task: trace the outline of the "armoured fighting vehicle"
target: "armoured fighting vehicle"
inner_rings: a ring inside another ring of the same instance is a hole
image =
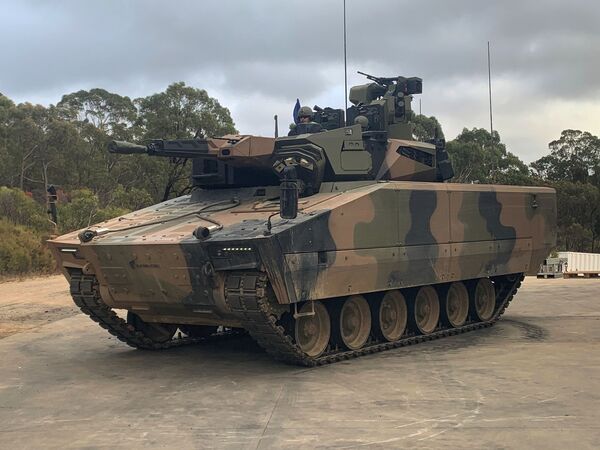
[[[74,302],[93,320],[125,343],[140,349],[160,349],[248,332],[269,354],[287,363],[317,365],[490,326],[501,316],[527,272],[534,273],[555,243],[556,215],[555,191],[549,188],[447,183],[454,174],[442,138],[423,143],[414,140],[410,120],[412,95],[421,93],[422,81],[418,77],[368,78],[372,82],[351,88],[348,111],[317,107],[314,119],[325,131],[307,134],[299,123],[294,136],[275,138],[239,135],[181,140],[155,140],[146,145],[112,142],[109,151],[193,159],[193,191],[188,194],[49,241],[67,279]],[[127,316],[115,314],[115,310],[127,310]]]

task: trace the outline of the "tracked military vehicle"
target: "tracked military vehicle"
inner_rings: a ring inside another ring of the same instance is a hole
[[[246,331],[271,355],[284,362],[305,365],[318,365],[490,326],[499,318],[515,294],[525,273],[534,273],[555,243],[556,213],[555,192],[550,188],[447,183],[454,173],[442,140],[415,142],[410,121],[412,96],[422,92],[421,78],[380,78],[368,76],[372,82],[350,89],[351,107],[346,111],[318,107],[314,119],[324,131],[305,134],[300,123],[294,136],[278,138],[232,135],[206,139],[156,140],[146,145],[112,142],[110,152],[193,159],[193,192],[49,241],[67,279],[75,303],[94,321],[127,344],[140,349],[158,349],[222,338]],[[128,311],[126,320],[114,312],[119,309]]]

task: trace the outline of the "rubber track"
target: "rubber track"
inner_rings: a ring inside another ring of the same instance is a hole
[[[79,307],[81,311],[118,339],[133,347],[141,349],[159,350],[186,345],[203,343],[235,337],[244,334],[237,331],[228,331],[215,333],[205,337],[185,337],[175,338],[165,342],[156,342],[117,315],[112,308],[103,302],[99,294],[97,279],[91,275],[85,275],[80,272],[73,272],[70,278],[70,292],[75,304]]]
[[[267,288],[268,280],[264,273],[239,273],[233,272],[227,278],[225,289],[226,301],[233,312],[237,313],[246,331],[275,359],[291,364],[307,366],[314,366],[328,364],[369,354],[462,333],[491,326],[499,319],[520,286],[523,276],[517,276],[514,282],[495,281],[495,286],[500,286],[496,291],[496,313],[489,321],[469,324],[457,328],[444,329],[425,336],[421,335],[409,336],[394,342],[379,342],[371,343],[356,351],[338,351],[316,358],[311,358],[305,355],[286,332],[283,326],[277,324],[277,319],[270,307],[269,292]],[[118,316],[113,309],[104,303],[99,295],[97,279],[93,276],[76,272],[71,274],[70,283],[70,292],[75,303],[81,311],[122,342],[139,349],[161,350],[186,345],[213,342],[224,339],[237,337],[244,333],[236,331],[226,331],[199,338],[187,337],[176,338],[166,342],[156,342]]]
[[[312,358],[305,355],[286,332],[283,326],[277,324],[277,318],[270,309],[267,286],[267,276],[261,273],[231,273],[227,278],[225,296],[229,307],[238,314],[244,327],[257,342],[273,357],[286,363],[307,366],[323,365],[395,348],[411,345],[444,337],[463,333],[491,326],[499,319],[514,296],[524,277],[521,273],[515,276],[512,280],[505,276],[495,278],[496,294],[495,315],[487,321],[467,324],[461,327],[444,329],[427,335],[419,335],[409,336],[393,342],[377,342],[369,344],[359,350],[351,351],[346,350],[336,351],[316,358]]]

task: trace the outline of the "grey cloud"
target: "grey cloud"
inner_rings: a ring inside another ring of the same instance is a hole
[[[36,1],[20,2],[7,7],[16,9],[2,33],[2,53],[13,62],[11,70],[0,74],[0,81],[5,91],[18,93],[65,83],[80,83],[91,79],[112,84],[124,79],[146,76],[166,82],[189,77],[196,73],[222,73],[226,84],[234,89],[245,82],[263,93],[273,92],[273,79],[301,82],[297,75],[302,70],[318,74],[320,66],[341,64],[341,1],[263,1],[250,2],[180,1],[172,5],[157,1],[117,2],[91,2],[69,1],[53,4]],[[432,82],[450,77],[475,77],[485,72],[484,48],[486,40],[492,40],[496,74],[511,73],[517,78],[533,78],[540,91],[545,91],[558,84],[573,83],[568,95],[582,95],[600,88],[600,66],[597,62],[599,33],[597,23],[600,11],[593,2],[581,1],[536,1],[482,2],[473,0],[410,2],[382,0],[369,2],[348,1],[349,57],[351,67],[367,66],[368,61],[379,61],[391,74],[411,69]],[[313,86],[318,90],[323,80],[317,76]]]
[[[288,115],[289,106],[298,97],[310,104],[336,98],[336,106],[342,105],[342,0],[181,1],[169,3],[156,0],[85,2],[70,0],[49,3],[39,0],[0,0],[4,26],[0,29],[0,53],[5,63],[0,73],[0,91],[17,100],[45,99],[56,103],[65,92],[98,86],[133,97],[162,90],[171,82],[181,80],[219,95],[223,103],[230,107],[241,128],[257,126],[256,117],[246,116],[258,102],[269,110],[260,116],[268,119],[274,113]],[[586,0],[504,1],[452,0],[408,1],[386,0],[360,1],[348,0],[348,53],[351,84],[364,81],[354,73],[356,69],[383,75],[399,74],[423,77],[426,112],[466,126],[485,125],[487,66],[485,48],[488,39],[492,44],[492,63],[499,118],[533,113],[549,100],[598,99],[600,95],[599,30],[600,5]],[[270,121],[257,131],[271,132]],[[254,102],[250,109],[242,102]]]

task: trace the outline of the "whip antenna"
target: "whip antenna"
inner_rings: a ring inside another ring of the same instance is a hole
[[[344,101],[345,107],[344,114],[346,114],[348,107],[347,103],[348,99],[347,75],[347,55],[346,32],[346,0],[343,0],[343,38],[344,60]]]
[[[488,68],[488,81],[489,99],[489,103],[490,125],[490,133],[493,139],[493,127],[492,104],[492,96],[491,73],[491,68],[490,47],[490,43],[488,40],[487,45]]]

